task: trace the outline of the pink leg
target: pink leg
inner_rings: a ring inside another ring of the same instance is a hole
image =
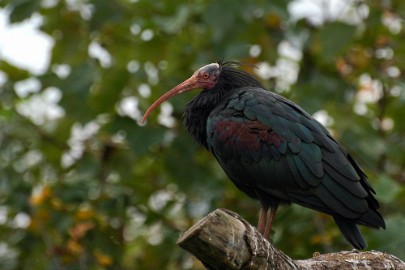
[[[277,206],[273,207],[268,208],[267,215],[267,220],[265,228],[263,235],[266,239],[270,239],[269,236],[272,228],[272,224],[274,220],[275,215],[277,210]]]
[[[262,205],[260,209],[258,225],[257,228],[260,234],[261,233],[263,235],[265,231],[266,223],[267,220],[266,216],[269,208],[267,207],[269,206],[264,206]]]

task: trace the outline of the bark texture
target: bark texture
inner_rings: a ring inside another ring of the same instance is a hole
[[[358,252],[360,251],[344,251],[336,253],[322,254],[314,253],[314,257],[304,260],[294,260],[275,248],[272,243],[263,238],[261,234],[252,226],[235,213],[225,209],[217,209],[201,220],[182,235],[177,242],[179,246],[193,254],[210,270],[232,270],[275,269],[279,270],[302,269],[405,269],[405,263],[396,257],[392,255],[376,251]]]

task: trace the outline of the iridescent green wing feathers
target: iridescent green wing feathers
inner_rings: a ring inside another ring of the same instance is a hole
[[[232,91],[216,109],[212,111],[207,121],[207,143],[211,152],[215,155],[224,170],[235,184],[249,195],[260,199],[265,197],[277,200],[296,203],[337,217],[339,227],[347,239],[354,245],[361,248],[365,241],[357,237],[359,233],[353,231],[356,223],[373,227],[385,227],[382,217],[375,211],[379,206],[372,193],[374,192],[368,183],[365,175],[353,160],[322,125],[299,107],[290,101],[278,95],[256,87],[244,87]],[[348,225],[340,220],[350,219],[353,223]],[[348,227],[352,228],[348,232],[344,232]]]

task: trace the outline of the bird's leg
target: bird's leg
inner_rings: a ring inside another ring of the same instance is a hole
[[[277,209],[278,206],[277,205],[273,207],[269,207],[267,210],[267,220],[265,228],[263,235],[266,239],[270,239],[269,237],[274,219]]]
[[[262,205],[260,209],[259,215],[259,219],[257,228],[260,234],[261,233],[263,235],[265,230],[266,224],[266,217],[269,207],[265,205]]]

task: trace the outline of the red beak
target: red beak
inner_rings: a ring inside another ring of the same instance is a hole
[[[159,105],[165,101],[178,94],[189,91],[194,89],[199,88],[198,82],[196,76],[194,75],[188,79],[178,85],[169,91],[167,92],[158,99],[148,108],[141,121],[142,125],[144,123],[151,112]]]

